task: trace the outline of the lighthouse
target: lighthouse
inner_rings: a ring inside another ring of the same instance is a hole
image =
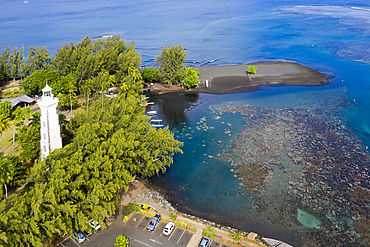
[[[59,121],[59,117],[57,111],[57,106],[59,101],[52,93],[52,88],[46,84],[46,87],[42,89],[43,94],[41,100],[38,100],[37,104],[41,110],[41,115],[40,119],[41,129],[40,128],[41,134],[40,146],[41,152],[41,159],[44,160],[53,150],[62,148],[62,141],[61,137]]]

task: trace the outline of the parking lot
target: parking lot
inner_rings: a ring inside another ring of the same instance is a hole
[[[93,243],[100,238],[99,234],[103,233],[104,232],[100,230],[96,232],[95,232],[91,235],[90,236],[86,236],[86,240],[82,243],[78,244],[72,237],[69,237],[62,242],[58,245],[56,246],[59,247],[78,247],[97,246],[95,245],[90,245],[90,243]]]
[[[160,222],[157,226],[154,231],[149,231],[146,229],[152,217],[138,213],[135,213],[127,222],[126,224],[120,224],[115,226],[111,229],[105,230],[100,230],[87,237],[85,241],[79,244],[71,237],[69,237],[59,244],[58,247],[85,247],[108,246],[114,246],[115,239],[118,235],[122,234],[128,237],[130,241],[129,246],[136,247],[164,247],[181,246],[185,247],[188,243],[193,235],[193,232],[175,226],[175,227],[169,236],[164,235],[163,232],[166,223]],[[214,245],[219,247],[222,245]]]
[[[130,239],[130,246],[136,247],[147,246],[187,246],[188,243],[193,235],[193,232],[175,226],[171,234],[167,236],[162,233],[166,223],[160,222],[153,232],[149,232],[146,228],[150,221],[152,217],[136,213],[127,221],[125,228],[128,230],[131,229],[127,235]],[[131,233],[132,229],[135,229],[135,231]],[[137,238],[138,235],[141,238]]]
[[[233,247],[229,245],[227,245],[225,244],[216,240],[212,239],[211,238],[211,242],[210,247]]]

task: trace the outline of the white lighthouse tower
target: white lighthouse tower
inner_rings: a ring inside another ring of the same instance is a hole
[[[57,111],[57,106],[59,101],[52,93],[52,88],[46,84],[46,87],[42,89],[43,94],[42,99],[37,102],[41,111],[41,116],[40,120],[41,128],[41,138],[40,143],[41,147],[41,159],[44,160],[53,150],[62,148],[62,141],[61,137],[59,121],[59,117]]]

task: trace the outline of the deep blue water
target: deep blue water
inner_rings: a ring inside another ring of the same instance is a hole
[[[331,107],[341,118],[346,128],[353,132],[362,142],[363,146],[370,146],[370,112],[368,108],[370,101],[370,3],[364,0],[348,1],[341,0],[321,1],[264,0],[238,1],[203,0],[157,1],[141,0],[137,1],[57,0],[29,0],[27,4],[20,0],[1,0],[0,5],[0,48],[4,49],[8,43],[12,49],[24,45],[26,52],[29,46],[46,46],[53,53],[64,43],[72,41],[76,43],[88,35],[92,38],[109,34],[120,35],[128,41],[134,40],[141,53],[144,67],[154,65],[154,58],[164,46],[181,45],[188,50],[188,65],[195,66],[242,64],[258,61],[282,60],[293,61],[334,76],[332,84],[318,87],[266,87],[257,92],[219,96],[200,94],[198,100],[201,104],[180,117],[165,119],[180,140],[185,141],[184,154],[176,156],[174,164],[167,173],[154,182],[172,191],[172,200],[182,210],[206,217],[247,230],[255,231],[263,236],[279,238],[293,244],[301,245],[298,237],[302,235],[303,229],[285,229],[242,209],[241,205],[252,208],[253,200],[245,193],[240,197],[235,197],[235,193],[242,193],[230,171],[230,164],[220,159],[209,159],[208,155],[216,156],[223,152],[245,126],[241,116],[234,114],[225,115],[228,123],[232,123],[233,128],[231,136],[223,134],[225,127],[213,119],[209,106],[223,106],[227,101],[236,104],[247,104],[261,108],[272,109],[289,107],[309,109]],[[202,117],[206,117],[206,125],[214,128],[206,131],[195,129]],[[342,104],[345,100],[352,103],[355,99],[356,104]]]

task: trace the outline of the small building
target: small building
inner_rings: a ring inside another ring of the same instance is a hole
[[[35,101],[34,99],[28,96],[24,95],[21,95],[14,98],[9,98],[1,99],[1,102],[10,101],[11,103],[12,110],[16,109],[19,106],[23,107],[34,103]]]
[[[40,128],[41,136],[40,144],[41,154],[41,159],[44,160],[53,150],[62,148],[62,140],[60,131],[59,118],[57,108],[59,100],[52,94],[52,88],[47,85],[42,91],[43,93],[41,100],[36,101],[38,105],[41,110],[41,115],[40,119],[41,129]]]

